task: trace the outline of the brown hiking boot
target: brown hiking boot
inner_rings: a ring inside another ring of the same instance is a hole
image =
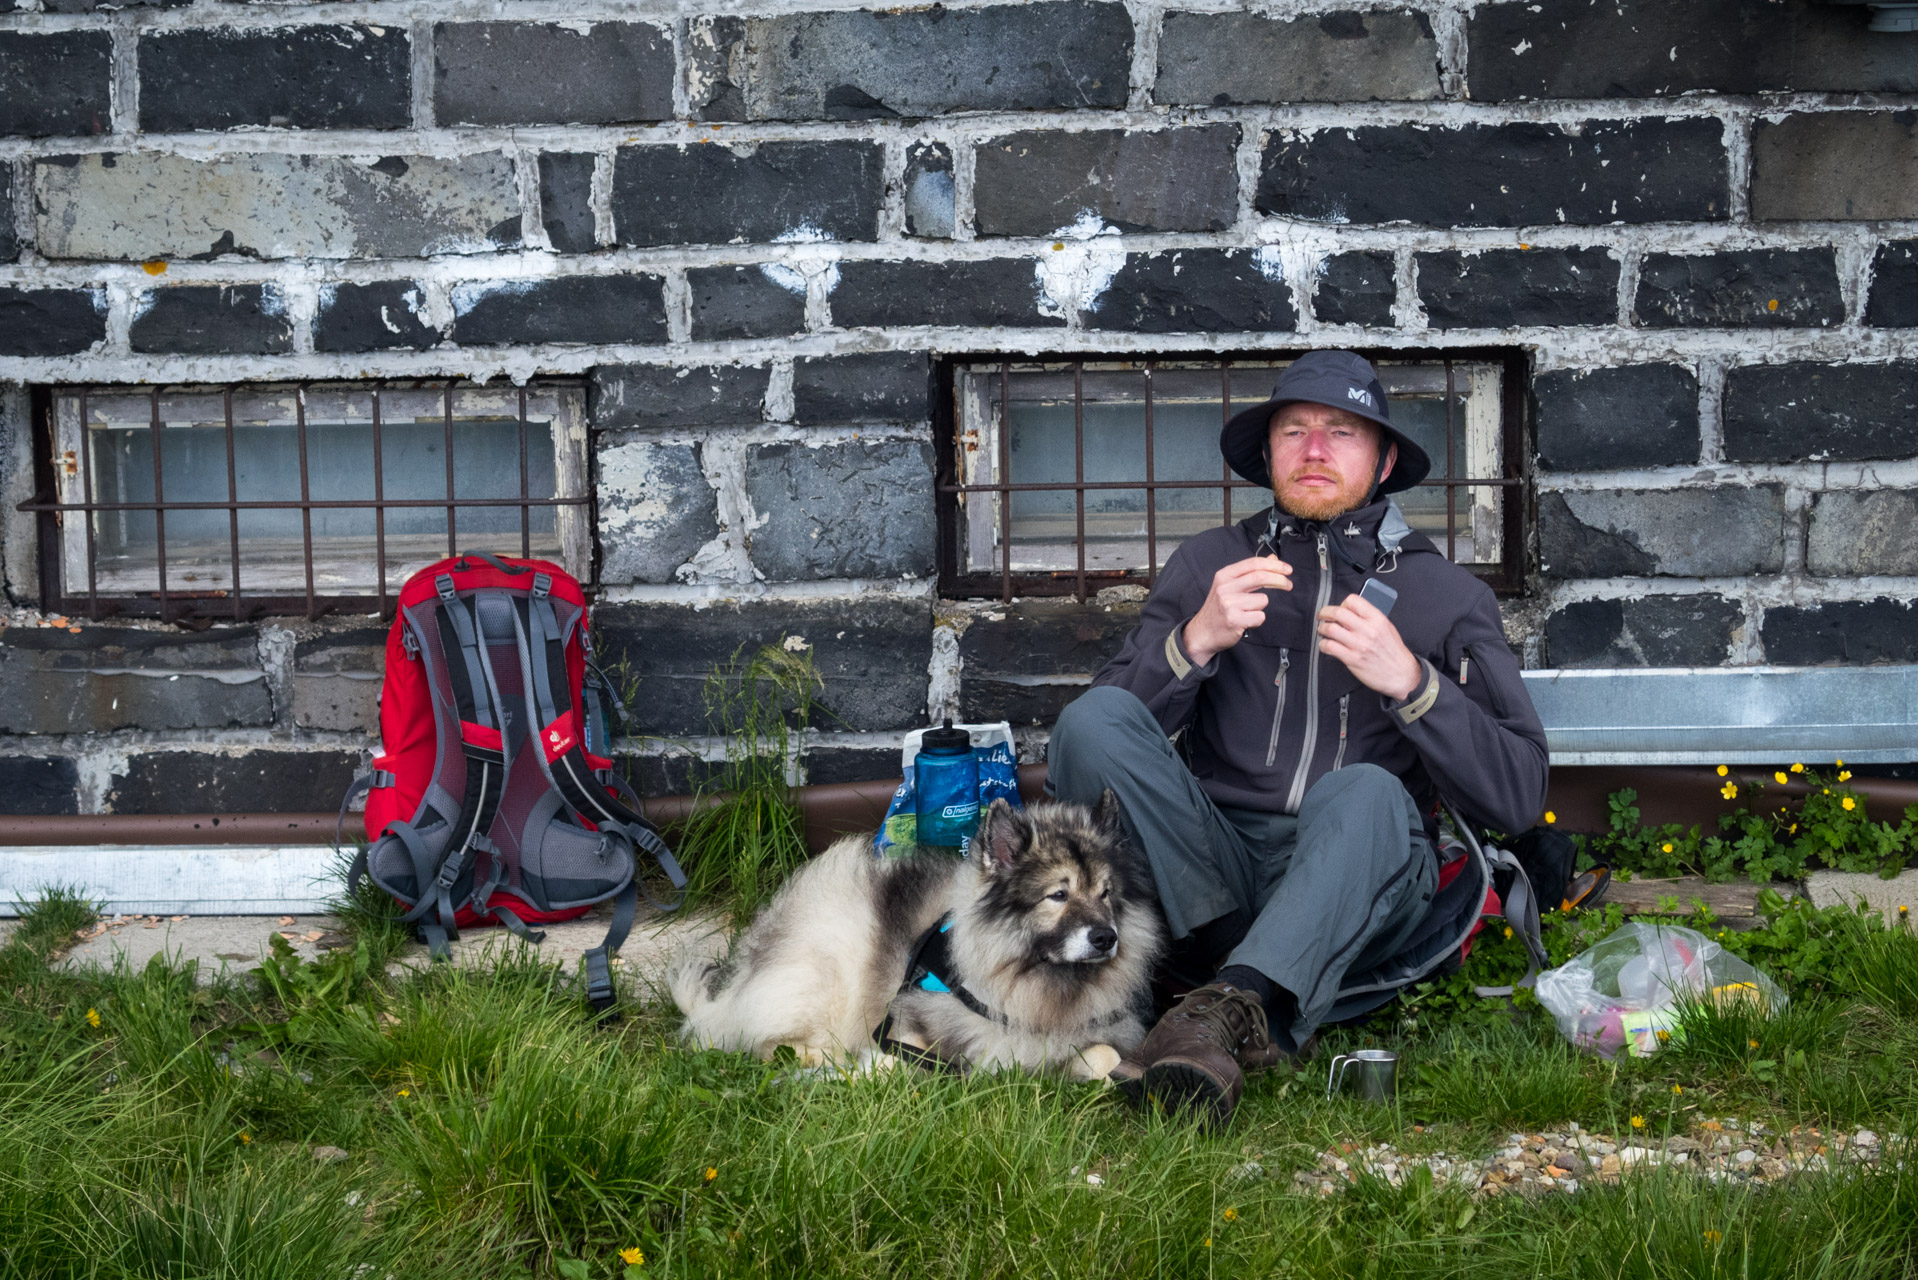
[[[1189,992],[1152,1029],[1133,1057],[1145,1067],[1132,1087],[1118,1075],[1127,1065],[1124,1060],[1114,1074],[1115,1082],[1131,1096],[1142,1096],[1170,1110],[1190,1109],[1216,1125],[1223,1125],[1230,1117],[1242,1093],[1247,1062],[1259,1067],[1276,1065],[1281,1058],[1270,1042],[1265,1012],[1257,994],[1222,983],[1212,983]]]

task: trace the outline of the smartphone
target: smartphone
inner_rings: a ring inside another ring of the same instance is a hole
[[[1398,592],[1378,579],[1374,578],[1366,580],[1360,592],[1360,597],[1378,609],[1382,613],[1389,616],[1398,597]]]

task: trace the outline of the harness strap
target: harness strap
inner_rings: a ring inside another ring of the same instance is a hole
[[[596,1013],[605,1018],[612,1011],[617,998],[610,966],[610,956],[621,947],[629,934],[636,915],[637,881],[629,881],[615,899],[614,917],[605,938],[599,946],[585,953],[584,958],[587,981],[587,998]]]
[[[488,908],[488,914],[497,919],[514,935],[534,944],[542,943],[546,936],[544,930],[533,930],[511,909],[502,905],[497,905]]]
[[[355,778],[345,793],[339,810],[332,847],[335,854],[339,853],[344,821],[353,801],[378,786],[391,784],[392,774],[376,770]],[[350,883],[349,888],[356,887]],[[356,858],[356,866],[360,860]]]

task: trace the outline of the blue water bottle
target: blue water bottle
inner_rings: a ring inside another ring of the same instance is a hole
[[[968,732],[953,727],[949,717],[942,727],[925,731],[914,765],[917,843],[921,846],[942,848],[965,854],[979,821],[979,775]]]

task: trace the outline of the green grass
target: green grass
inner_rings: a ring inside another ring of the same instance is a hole
[[[676,1047],[669,1010],[637,998],[619,1024],[595,1024],[570,977],[528,959],[387,979],[385,911],[372,899],[353,925],[357,945],[312,965],[285,955],[259,980],[205,984],[183,966],[70,972],[46,961],[89,918],[83,902],[48,897],[0,951],[0,1280],[81,1277],[264,1280],[675,1276],[909,1277],[1256,1276],[1878,1277],[1918,1275],[1918,1170],[1810,1178],[1763,1190],[1656,1172],[1568,1197],[1483,1199],[1415,1174],[1399,1187],[1368,1177],[1334,1198],[1296,1194],[1291,1174],[1345,1141],[1479,1156],[1512,1132],[1572,1122],[1616,1132],[1638,1114],[1658,1131],[1703,1114],[1918,1133],[1918,1014],[1902,996],[1911,965],[1902,940],[1858,957],[1855,995],[1799,994],[1784,1018],[1754,1023],[1735,1006],[1692,1021],[1683,1047],[1652,1061],[1607,1063],[1571,1053],[1536,1008],[1469,1019],[1395,1013],[1327,1034],[1326,1052],[1382,1043],[1405,1054],[1405,1084],[1392,1107],[1324,1099],[1323,1074],[1254,1077],[1235,1122],[1221,1134],[1125,1107],[1111,1090],[1015,1075],[961,1079],[906,1071],[849,1083],[787,1080],[782,1067]],[[635,1247],[647,1261],[629,1274],[617,1251]],[[314,1159],[320,1144],[348,1152],[336,1163]]]

